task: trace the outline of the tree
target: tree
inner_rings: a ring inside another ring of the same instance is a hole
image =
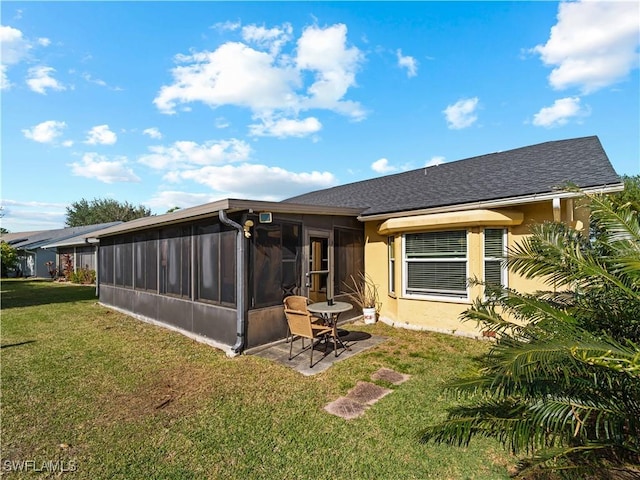
[[[1,271],[0,273],[2,277],[7,277],[9,269],[15,268],[18,264],[18,253],[16,249],[12,247],[6,242],[0,242],[0,255]]]
[[[84,198],[79,201],[73,203],[66,208],[66,226],[71,227],[97,224],[118,221],[129,221],[139,218],[146,217],[151,215],[151,210],[141,205],[135,206],[126,202],[122,203],[112,199],[95,199],[88,201]]]
[[[624,190],[611,195],[611,198],[616,206],[621,206],[627,203],[630,203],[633,209],[637,211],[640,210],[640,175],[631,176],[623,175],[622,179],[624,183]]]
[[[475,321],[496,335],[496,342],[482,361],[482,368],[469,377],[456,379],[449,387],[464,403],[449,410],[447,420],[426,429],[422,440],[466,446],[474,436],[494,437],[515,454],[529,454],[520,464],[520,475],[550,469],[572,478],[629,478],[640,475],[640,333],[637,327],[640,309],[640,225],[637,212],[629,203],[618,209],[610,198],[592,197],[592,216],[601,235],[589,238],[561,224],[550,223],[537,226],[530,237],[510,252],[508,263],[511,270],[528,278],[543,278],[554,290],[525,294],[506,288],[487,285],[487,298],[477,300],[463,316],[463,320]]]

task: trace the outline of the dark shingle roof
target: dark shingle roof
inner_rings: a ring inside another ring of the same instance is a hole
[[[50,230],[11,233],[3,235],[1,239],[17,249],[31,249],[42,248],[54,243],[74,237],[88,234],[112,226],[116,225],[123,222],[118,221],[106,223]]]
[[[447,206],[549,193],[569,183],[582,188],[607,186],[621,183],[620,179],[613,168],[597,136],[552,141],[502,152],[493,153],[439,165],[339,186],[309,193],[287,199],[283,202],[348,207],[361,207],[363,216]]]

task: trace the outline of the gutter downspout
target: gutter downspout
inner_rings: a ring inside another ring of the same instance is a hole
[[[237,324],[237,339],[235,344],[231,347],[234,353],[238,354],[242,352],[245,342],[246,319],[245,310],[245,288],[244,261],[245,253],[244,230],[241,225],[227,217],[226,211],[221,209],[219,212],[219,218],[222,223],[237,229],[236,244],[236,292],[237,306],[236,310]]]
[[[94,260],[96,276],[95,294],[99,302],[100,292],[100,278],[99,263],[100,249],[99,242],[96,246],[96,249],[94,255]]]

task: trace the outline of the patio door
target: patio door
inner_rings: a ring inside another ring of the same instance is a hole
[[[325,301],[333,296],[332,274],[333,268],[333,243],[332,234],[330,230],[308,229],[305,235],[305,264],[304,283],[306,291],[306,296],[314,302]]]

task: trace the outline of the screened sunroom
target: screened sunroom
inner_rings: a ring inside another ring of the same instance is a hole
[[[364,243],[363,224],[356,219],[360,209],[327,207],[241,200],[224,200],[167,214],[127,222],[100,232],[98,290],[100,302],[146,321],[168,327],[234,354],[284,338],[288,332],[282,306],[283,297],[290,295],[305,295],[315,302],[337,297],[347,302],[346,287],[348,281],[364,270]]]

